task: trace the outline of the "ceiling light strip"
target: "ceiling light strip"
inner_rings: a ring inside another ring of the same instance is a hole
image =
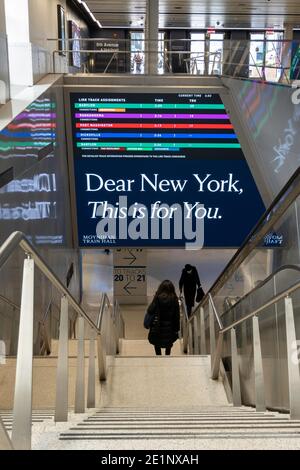
[[[81,0],[77,0],[78,3],[83,6],[92,19],[98,26],[100,28],[102,28],[102,26],[101,24],[96,18],[88,6],[85,1]]]

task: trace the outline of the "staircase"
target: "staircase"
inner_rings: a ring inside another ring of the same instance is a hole
[[[300,421],[291,421],[288,415],[274,412],[258,413],[252,408],[245,407],[235,408],[228,403],[222,381],[211,381],[210,356],[192,356],[182,355],[180,340],[175,344],[171,356],[155,356],[153,348],[145,339],[133,340],[123,339],[120,343],[120,355],[107,358],[107,380],[96,387],[98,408],[82,414],[69,413],[69,423],[54,423],[53,413],[48,411],[34,411],[33,416],[33,450],[85,450],[112,450],[165,449],[169,450],[186,449],[300,449]],[[41,370],[52,368],[48,362],[57,360],[57,343],[53,342],[52,355],[45,360]],[[9,411],[0,413],[8,433],[11,429],[12,417]],[[76,341],[72,340],[69,345],[70,362],[76,360],[77,348]],[[37,378],[44,376],[44,372],[36,372]]]
[[[208,448],[224,448],[228,447],[245,448],[263,444],[263,449],[275,441],[277,446],[289,439],[296,439],[297,444],[300,449],[300,422],[291,422],[287,416],[276,413],[256,413],[254,409],[243,408],[234,408],[230,406],[213,406],[180,408],[173,405],[173,408],[112,408],[108,407],[88,418],[66,432],[61,433],[59,439],[64,442],[67,448],[74,448],[78,445],[85,445],[89,440],[89,448],[101,448],[110,444],[113,448],[117,448],[116,443],[127,441],[128,449],[132,448],[130,443],[140,442],[137,448],[145,448],[154,449],[159,448],[172,449],[180,444],[184,448],[190,448],[193,444],[195,449]]]
[[[58,351],[58,340],[52,340],[51,345],[51,355],[43,357],[33,357],[33,409],[35,414],[42,410],[46,410],[46,414],[49,410],[53,410],[56,394],[56,384]],[[16,367],[16,357],[8,357],[4,365],[0,365],[0,387],[1,391],[0,398],[0,410],[10,412],[13,407]],[[69,369],[68,373],[69,379],[69,396],[68,400],[70,408],[74,407],[75,399],[75,390],[77,367],[77,354],[78,340],[69,340]],[[89,341],[85,341],[85,368],[86,382],[87,384],[88,369]],[[98,371],[96,370],[97,379],[96,382],[96,392],[100,400],[100,384],[98,378]],[[95,348],[97,355],[97,348]],[[99,405],[99,401],[96,403]]]
[[[43,410],[41,411],[33,411],[32,416],[32,425],[34,426],[39,423],[45,423],[45,422],[53,419],[54,413],[51,411]],[[13,414],[12,412],[8,411],[1,411],[0,413],[0,417],[5,427],[7,432],[9,432],[12,430]]]
[[[148,356],[152,357],[155,355],[154,348],[147,340],[139,339],[132,340],[124,339],[120,339],[120,356],[132,357],[130,356],[143,357]],[[172,356],[182,356],[182,342],[177,340],[174,344],[171,352]],[[163,353],[164,355],[164,350]]]
[[[36,448],[111,450],[165,449],[169,450],[184,449],[247,449],[300,448],[300,421],[290,421],[289,416],[274,412],[258,413],[252,408],[243,407],[235,408],[228,403],[222,382],[210,380],[210,356],[180,356],[180,342],[177,346],[178,355],[156,357],[147,340],[123,340],[120,345],[121,355],[113,358],[108,367],[107,381],[101,385],[101,407],[87,415],[77,415],[74,422],[43,427],[44,434],[36,443]]]
[[[174,409],[174,405],[178,408],[191,408],[201,406],[227,405],[227,400],[222,382],[210,380],[210,358],[206,356],[143,356],[137,357],[117,356],[108,369],[107,382],[102,386],[101,403],[103,407],[131,408],[154,409],[167,408]]]

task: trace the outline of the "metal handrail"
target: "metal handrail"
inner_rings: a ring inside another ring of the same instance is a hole
[[[122,334],[124,337],[125,324],[120,308],[120,307],[118,302],[116,298],[112,307],[112,305],[108,296],[106,293],[103,293],[101,297],[100,306],[98,315],[97,320],[97,328],[101,331],[104,315],[105,307],[108,307],[110,309],[113,307],[113,310],[112,315],[113,323],[116,327],[117,325],[117,321],[120,320],[121,322],[121,326]]]
[[[85,320],[91,328],[90,338],[87,395],[87,408],[95,408],[96,403],[95,390],[96,381],[95,358],[95,339],[97,339],[99,380],[105,380],[107,372],[106,363],[106,336],[100,331],[105,304],[111,305],[105,293],[102,298],[99,327],[93,322],[53,271],[40,255],[22,232],[14,232],[7,239],[0,248],[0,268],[2,268],[19,247],[23,250],[26,256],[23,267],[22,294],[21,298],[20,319],[16,371],[12,436],[8,443],[12,447],[22,451],[31,448],[32,394],[33,342],[34,320],[34,270],[35,264],[50,282],[61,293],[61,302],[58,357],[57,363],[55,421],[68,421],[68,361],[69,319],[69,305],[78,315],[78,345],[75,402],[75,413],[83,413],[85,409],[85,350],[84,346],[85,334]],[[115,328],[115,334],[110,337],[115,342],[111,344],[110,353],[115,354],[119,352],[119,339],[121,335],[120,329],[116,327],[116,322],[113,315],[110,315]],[[50,349],[44,323],[40,322],[40,330],[45,337],[42,346],[42,350],[48,353]],[[120,311],[115,311],[114,315],[121,319]],[[4,431],[0,421],[0,434]],[[50,302],[47,314],[51,305]]]
[[[233,322],[231,325],[226,327],[219,331],[219,333],[223,334],[247,320],[255,316],[256,316],[262,311],[278,302],[291,294],[300,288],[300,282],[296,282],[298,283],[294,284],[281,293],[277,295],[267,302],[262,306],[254,310],[254,311],[242,318]]]
[[[223,76],[232,76],[236,77],[238,68],[239,71],[243,65],[247,65],[247,67],[256,68],[257,77],[248,77],[249,79],[267,81],[272,83],[272,79],[266,79],[266,70],[276,70],[280,72],[280,76],[273,81],[278,82],[284,82],[290,84],[292,80],[286,71],[291,70],[291,65],[286,67],[284,58],[281,54],[286,48],[286,44],[291,47],[296,41],[281,39],[265,39],[254,40],[214,39],[209,38],[210,43],[218,43],[222,42],[222,52],[204,52],[205,57],[210,54],[214,57],[213,63],[219,57],[218,64],[224,66],[231,66],[235,68],[233,75],[224,73]],[[113,54],[103,73],[106,73],[111,63],[114,59],[118,58],[118,54],[132,54],[131,44],[136,42],[132,39],[94,38],[72,38],[68,39],[54,38],[50,38],[47,40],[50,44],[56,42],[61,45],[53,53],[53,71],[55,74],[55,58],[56,54],[65,55],[74,53],[72,44],[76,41],[79,45],[77,52],[80,54]],[[144,54],[158,54],[167,59],[170,56],[178,54],[180,56],[198,53],[192,51],[190,46],[194,43],[200,43],[207,44],[208,38],[204,37],[203,39],[168,39],[166,38],[149,40],[143,39],[144,46],[139,51]],[[266,45],[270,44],[271,48],[267,52],[274,52],[278,60],[272,66],[264,59],[263,63],[259,64],[253,56],[250,48],[250,44],[264,44],[265,55],[267,51]],[[240,61],[236,62],[226,60],[227,55],[235,54],[239,50],[247,50],[252,62],[246,61],[244,64],[245,56]],[[174,42],[185,45],[185,50],[181,51],[169,50]],[[90,46],[100,41],[102,44],[100,49],[91,49]],[[186,64],[191,63],[195,63],[195,59],[188,58]],[[148,50],[147,45],[154,46],[155,50]],[[160,43],[164,45],[164,51],[159,50]],[[205,75],[211,75],[211,72],[206,70]],[[185,73],[194,73],[194,67],[191,71]],[[166,67],[170,69],[166,63]]]
[[[120,328],[119,329],[117,333],[118,333],[119,337],[124,338],[125,336],[125,322],[123,318],[119,303],[117,299],[115,299],[114,306],[114,319],[116,327]]]
[[[112,304],[107,294],[103,293],[101,297],[100,306],[98,315],[97,320],[97,326],[100,332],[102,331],[102,325],[104,318],[104,313],[106,310],[106,306],[108,309],[109,315],[106,317],[110,323],[109,327],[113,333],[110,339],[114,337],[113,343],[109,342],[108,345],[105,336],[100,342],[102,351],[99,351],[100,358],[102,357],[101,361],[102,365],[101,365],[99,374],[100,380],[106,380],[106,370],[105,361],[103,358],[107,353],[107,347],[110,355],[111,352],[118,354],[120,350],[119,340],[125,336],[125,324],[120,309],[117,299],[116,298],[113,304]]]
[[[222,318],[223,317],[228,314],[247,298],[255,292],[262,288],[265,285],[272,279],[281,272],[289,269],[292,270],[298,271],[300,274],[300,267],[299,267],[295,265],[284,265],[282,266],[272,273],[258,285],[238,300],[235,304],[231,306],[226,310],[222,313]],[[212,296],[208,291],[208,298],[212,305],[220,328],[222,329],[220,326],[221,319],[216,311]],[[196,314],[199,307],[198,305],[193,313]],[[191,321],[192,317],[188,320]]]
[[[106,73],[114,59],[117,57],[117,53],[115,52],[114,52],[104,71],[103,73]]]
[[[41,323],[45,323],[51,310],[52,305],[53,301],[53,297],[52,296],[49,302],[46,310],[41,320]]]
[[[0,268],[2,268],[19,247],[23,250],[26,256],[23,266],[23,272],[18,345],[14,399],[12,436],[9,442],[14,449],[23,450],[31,448],[32,392],[34,314],[34,271],[35,265],[61,294],[61,302],[56,384],[55,422],[68,421],[68,351],[69,329],[69,305],[78,313],[78,345],[75,402],[75,413],[83,413],[85,409],[85,320],[91,328],[90,337],[87,395],[87,408],[95,408],[96,403],[95,388],[96,383],[95,350],[95,341],[97,339],[99,380],[106,380],[106,336],[89,317],[37,251],[22,232],[14,232],[3,244],[0,248]],[[115,328],[115,334],[111,334],[112,343],[111,344],[110,353],[117,354],[119,350],[118,340],[121,336],[120,329]],[[111,305],[105,293],[102,299],[102,314],[100,318],[100,328],[102,322],[104,305]],[[42,346],[45,353],[50,350],[48,339],[46,336]],[[40,321],[40,329],[46,335],[45,325]],[[0,421],[0,434],[4,430]],[[120,311],[117,317],[121,318]]]
[[[138,40],[126,39],[119,38],[115,39],[116,38],[95,37],[97,38],[69,38],[65,39],[59,38],[47,38],[48,43],[49,42],[95,42],[99,41],[100,42],[109,41],[111,44],[116,43],[133,43],[138,42]],[[242,44],[247,43],[247,44],[252,43],[283,43],[281,44],[290,43],[299,43],[300,41],[294,41],[286,39],[248,39],[243,40],[229,39],[222,40],[226,43],[238,43]],[[147,39],[143,39],[142,43],[160,43],[185,42],[190,43],[195,42],[197,43],[206,42],[206,39],[185,39],[187,38],[165,39],[166,38],[160,39],[158,38],[149,40]],[[210,42],[215,42],[219,43],[221,41],[218,39],[210,39]]]
[[[287,290],[283,291],[285,292],[279,294],[270,301],[263,306],[239,320],[235,321],[232,325],[224,328],[222,320],[217,311],[212,297],[210,293],[208,293],[208,298],[212,308],[213,313],[215,317],[219,327],[219,335],[222,335],[239,324],[248,319],[256,315],[269,306],[281,299],[282,294],[284,298],[287,294]],[[279,273],[285,271],[289,269],[294,270],[300,273],[300,267],[293,265],[285,265],[280,268],[267,277],[264,281],[249,292],[237,302],[228,309],[222,314],[222,318],[228,314],[247,298],[251,295],[256,292],[263,287],[271,280],[275,278]],[[192,325],[194,317],[190,317],[186,323]],[[293,287],[297,285],[297,283],[288,289],[291,292],[298,289]],[[186,345],[188,342],[188,338],[186,338]],[[212,367],[213,371],[215,370],[215,366]]]
[[[274,200],[267,210],[259,220],[242,245],[227,265],[209,290],[194,310],[190,318],[191,319],[197,314],[198,310],[206,304],[209,299],[209,294],[213,296],[225,283],[248,256],[252,250],[256,247],[261,240],[281,217],[300,194],[300,185],[298,180],[300,180],[300,166],[295,172],[287,183]]]
[[[219,316],[215,307],[215,305],[212,298],[211,294],[209,294],[209,300],[211,304],[213,312],[215,316],[220,329],[221,331],[223,328],[223,324]]]
[[[212,372],[212,379],[218,379],[219,373],[219,366],[221,359],[223,342],[224,334],[239,325],[250,319],[255,317],[267,308],[275,304],[281,300],[285,298],[289,298],[291,294],[300,288],[300,282],[298,282],[281,293],[277,295],[260,307],[256,309],[242,318],[231,323],[232,324],[220,330],[218,336],[218,346],[216,350],[215,355],[213,359]]]
[[[189,335],[188,331],[189,325],[189,321],[187,313],[186,306],[184,300],[182,300],[180,305],[181,315],[181,323],[180,321],[182,340],[182,348],[184,353],[188,353],[188,343]]]
[[[45,323],[51,310],[51,309],[53,302],[54,298],[53,295],[52,295],[47,308],[44,315],[43,316],[41,322],[44,323]]]
[[[40,346],[40,354],[44,355],[43,354],[44,350],[48,355],[51,351],[50,343],[48,333],[45,326],[49,313],[51,312],[52,308],[53,297],[51,297],[46,310],[42,318],[39,322],[40,327],[39,334],[40,335],[42,331],[42,333],[41,338],[43,342]]]
[[[37,252],[33,246],[22,232],[14,232],[3,244],[0,249],[0,269],[7,262],[10,257],[18,247],[21,247],[25,253],[33,258],[36,264],[41,271],[61,294],[67,298],[70,304],[76,312],[86,320],[93,330],[100,334],[100,332],[96,325],[89,317],[63,284],[49,266]]]
[[[222,52],[203,52],[195,53],[187,50],[181,51],[165,50],[164,52],[160,52],[156,50],[140,50],[140,53],[145,54],[152,54],[157,53],[162,56],[169,55],[186,55],[190,54],[194,56],[184,60],[187,61],[197,58],[206,58],[210,56],[217,56],[222,58]],[[122,49],[115,51],[108,48],[100,50],[94,49],[82,49],[76,50],[76,53],[85,54],[113,54],[113,56],[120,54],[130,54],[130,51]],[[251,67],[274,69],[291,69],[287,66],[276,65],[278,66],[266,65],[262,65],[254,63],[252,65],[251,63],[247,65]],[[52,53],[53,55],[62,53],[66,54],[74,52],[73,50],[69,49],[65,49],[62,51],[58,49],[54,49]],[[241,62],[229,62],[225,60],[221,60],[222,64],[229,65],[241,65]],[[228,51],[225,49],[223,49],[223,53]],[[197,56],[193,55],[197,53]]]
[[[46,329],[45,324],[40,321],[39,324],[39,336],[40,340],[42,340],[39,345],[40,346],[39,351],[40,355],[44,356],[45,354],[45,352],[48,356],[51,352],[51,348],[48,334]]]
[[[272,273],[258,285],[242,297],[233,305],[222,313],[222,317],[226,315],[230,312],[235,308],[247,298],[255,292],[264,287],[267,283],[281,272],[288,270],[294,270],[299,272],[300,274],[300,267],[299,267],[295,265],[284,265]]]
[[[52,309],[54,306],[56,310],[60,313],[60,309],[59,308],[54,302],[52,297],[45,312],[45,313],[42,318],[39,322],[40,326],[41,327],[45,337],[44,339],[45,339],[44,343],[41,345],[40,350],[42,355],[43,355],[43,351],[46,348],[47,351],[51,352],[50,340],[49,339],[49,334],[46,328],[46,322],[49,315],[50,313],[52,316]],[[59,322],[58,318],[56,320]]]
[[[99,331],[101,331],[102,323],[104,315],[104,311],[106,306],[109,308],[111,307],[111,303],[107,294],[105,293],[103,293],[101,299],[99,312],[97,320],[97,327]]]
[[[20,310],[20,306],[16,304],[12,301],[8,299],[4,296],[0,294],[0,300],[4,301],[7,304],[14,309]]]

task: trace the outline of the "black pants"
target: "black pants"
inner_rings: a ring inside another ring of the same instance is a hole
[[[156,355],[162,355],[161,349],[162,348],[158,346],[154,346]],[[170,355],[171,353],[172,346],[168,346],[170,347],[164,348],[166,349],[165,354],[166,355]]]
[[[186,308],[188,317],[190,317],[192,312],[193,306],[191,305],[187,305],[186,303]]]

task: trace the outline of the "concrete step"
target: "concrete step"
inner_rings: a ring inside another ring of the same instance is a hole
[[[148,340],[136,340],[120,339],[120,355],[123,356],[144,356],[142,357],[149,356],[155,356],[155,351],[153,345],[150,344]],[[182,355],[182,341],[177,340],[174,344],[171,352],[172,356]],[[162,350],[162,354],[165,354],[165,350]]]
[[[70,339],[68,345],[69,349],[69,357],[77,357],[78,340],[76,339],[72,339],[71,341]],[[53,357],[57,357],[58,355],[58,345],[59,341],[57,340],[51,340],[51,352],[50,356]],[[85,340],[85,356],[89,358],[89,352],[90,342],[89,340]],[[95,349],[97,353],[97,345],[95,340]]]
[[[121,305],[122,314],[125,324],[125,338],[133,340],[140,340],[147,339],[148,335],[148,330],[145,329],[143,325],[144,318],[148,305]]]
[[[48,409],[54,409],[55,405],[56,391],[57,357],[49,357],[44,357],[34,358],[33,363],[33,410]],[[16,362],[16,358],[6,358],[6,364],[0,365],[0,410],[11,410],[13,406],[15,384]],[[73,408],[75,401],[75,392],[77,365],[77,358],[69,358],[69,385],[68,389],[69,397],[69,406]],[[96,367],[96,396],[97,404],[100,405],[100,383],[98,377],[98,367]],[[87,389],[88,365],[88,360],[86,357],[85,362],[86,387]]]
[[[43,411],[33,411],[32,416],[32,425],[37,424],[45,423],[47,421],[53,421],[54,417],[54,412],[51,410],[45,410]],[[0,417],[5,427],[8,432],[12,430],[13,418],[13,412],[11,411],[0,410]]]
[[[134,408],[125,420],[120,409],[104,409],[73,427],[67,431],[60,434],[60,440],[67,441],[84,441],[135,440],[155,440],[220,439],[257,439],[274,438],[278,439],[295,438],[300,438],[300,421],[291,421],[288,416],[273,412],[257,413],[253,410],[244,407],[236,409],[230,406],[204,409],[187,409],[179,411],[175,408],[171,410],[167,409],[163,411],[155,409],[148,412]]]
[[[69,413],[69,423],[56,423],[52,420],[33,424],[33,450],[101,450],[110,452],[114,450],[151,450],[156,449],[172,451],[181,450],[226,450],[231,449],[250,450],[300,449],[300,421],[289,421],[289,415],[274,412],[258,413],[252,408],[243,407],[235,408],[230,405],[212,406],[197,406],[190,407],[184,406],[171,408],[127,407],[109,407],[96,410],[91,410],[83,415]]]
[[[210,377],[210,358],[206,356],[171,356],[137,357],[117,356],[113,364],[108,370],[108,379],[103,391],[102,406],[127,407],[162,408],[167,407],[171,409],[183,407],[193,407],[201,405],[228,405],[222,382],[212,381]]]

